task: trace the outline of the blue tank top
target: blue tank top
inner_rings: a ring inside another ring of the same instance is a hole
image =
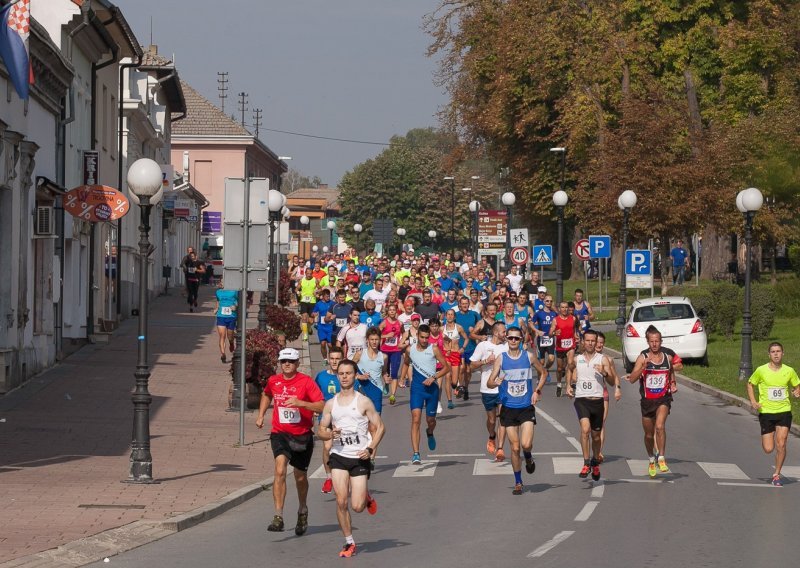
[[[383,379],[383,371],[385,354],[381,352],[378,353],[375,359],[370,358],[367,350],[363,350],[358,365],[362,372],[367,374],[370,376],[369,381],[371,383],[382,391],[384,382]]]
[[[420,351],[417,346],[412,346],[408,350],[412,368],[412,388],[428,388],[422,382],[435,375],[437,360],[433,353],[433,345],[429,344],[425,350]],[[436,381],[430,386],[436,386]]]
[[[523,350],[517,359],[513,359],[507,352],[502,354],[501,372],[504,379],[499,390],[501,402],[507,408],[525,408],[531,406],[532,392],[531,365],[527,352]]]
[[[575,307],[574,312],[575,317],[579,319],[580,325],[580,330],[581,334],[590,328],[591,326],[589,319],[589,310],[586,302],[583,302],[582,307],[580,310]]]
[[[330,372],[327,369],[320,372],[316,375],[315,382],[322,392],[325,401],[330,400],[336,394],[342,390],[338,378],[338,376]]]

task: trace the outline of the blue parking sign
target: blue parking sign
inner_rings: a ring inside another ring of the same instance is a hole
[[[626,275],[630,276],[649,275],[652,273],[652,254],[650,250],[635,250],[631,249],[626,251],[625,259],[626,259],[625,265]]]
[[[611,237],[608,235],[593,235],[589,237],[589,255],[591,259],[607,258],[611,258]]]

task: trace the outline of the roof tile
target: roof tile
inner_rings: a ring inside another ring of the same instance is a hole
[[[187,108],[187,117],[172,124],[172,131],[173,135],[204,136],[253,136],[243,126],[227,115],[223,111],[201,95],[186,82],[181,81]]]

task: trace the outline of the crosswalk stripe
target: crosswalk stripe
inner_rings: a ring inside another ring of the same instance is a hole
[[[393,474],[393,477],[432,477],[434,474],[439,461],[440,460],[425,460],[419,465],[414,465],[409,461],[405,461],[399,462],[400,465],[396,468]]]
[[[584,463],[582,457],[552,457],[554,473],[558,475],[561,474],[577,475]]]
[[[494,475],[512,475],[513,471],[509,460],[502,462],[497,462],[493,460],[485,459],[476,459],[474,463],[473,474],[477,476]]]
[[[781,470],[781,474],[785,477],[792,478],[796,480],[800,480],[800,466],[783,466]]]
[[[309,476],[309,479],[325,479],[327,476],[325,471],[324,466],[320,465],[318,469],[314,471],[314,473]]]
[[[750,478],[735,464],[727,463],[696,462],[702,468],[710,478],[715,479],[749,480]]]
[[[649,460],[641,460],[627,459],[626,461],[632,475],[637,476],[647,476],[648,472]]]

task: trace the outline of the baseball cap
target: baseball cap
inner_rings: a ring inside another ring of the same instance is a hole
[[[540,293],[545,293],[547,292],[547,288],[544,286],[539,286],[538,290],[536,290]]]
[[[285,348],[279,352],[278,361],[298,361],[300,357],[299,353],[296,349],[292,348]]]
[[[421,321],[421,318],[420,314],[416,313],[415,313],[411,315],[411,321],[413,321],[417,320]]]

